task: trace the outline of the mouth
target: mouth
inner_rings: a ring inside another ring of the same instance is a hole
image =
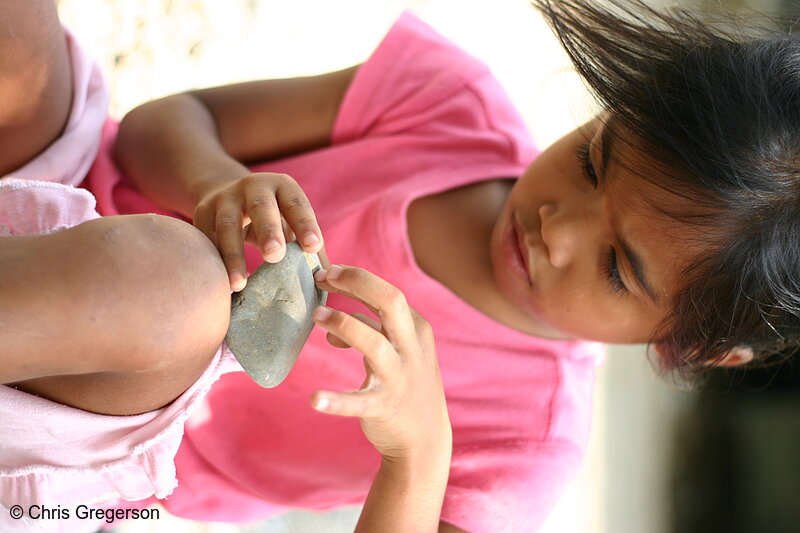
[[[524,234],[520,231],[515,218],[512,215],[506,235],[504,246],[505,255],[510,270],[523,280],[529,286],[533,285],[530,277],[527,250],[524,244]]]
[[[522,259],[522,262],[525,269],[526,273],[530,273],[529,265],[528,263],[529,259],[527,251],[527,247],[525,245],[525,236],[524,232],[520,231],[517,221],[514,218],[513,223],[514,231],[516,239],[518,251]]]

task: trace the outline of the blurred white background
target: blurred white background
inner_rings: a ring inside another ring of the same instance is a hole
[[[538,144],[543,147],[591,117],[591,102],[547,26],[524,0],[141,0],[59,0],[61,19],[95,55],[106,73],[112,90],[112,114],[118,117],[148,99],[192,88],[260,78],[305,75],[341,68],[365,60],[402,9],[412,9],[435,28],[490,65],[525,118]],[[598,380],[593,435],[582,473],[567,491],[542,532],[547,533],[666,533],[667,458],[673,452],[671,434],[675,417],[689,399],[653,375],[642,347],[613,347]],[[325,515],[298,512],[243,529],[250,532],[299,533],[352,531],[359,510],[348,509]],[[132,523],[119,528],[125,532],[232,532],[240,529],[229,525],[205,525],[167,519],[157,522]]]

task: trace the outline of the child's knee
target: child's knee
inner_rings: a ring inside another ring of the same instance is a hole
[[[214,245],[196,228],[177,219],[150,214],[101,218],[82,225],[70,236],[71,246],[83,248],[85,257],[78,268],[93,271],[91,284],[86,286],[95,294],[91,298],[81,294],[84,305],[82,312],[91,313],[102,327],[97,327],[100,358],[107,358],[108,371],[129,372],[147,372],[169,368],[192,373],[196,367],[206,364],[224,339],[230,317],[230,288],[225,268]]]
[[[37,321],[40,329],[51,333],[43,341],[41,334],[22,332],[8,351],[28,354],[29,363],[41,366],[40,372],[18,372],[5,381],[15,381],[20,388],[77,408],[110,414],[132,414],[159,408],[176,398],[201,375],[225,338],[230,314],[230,291],[226,271],[214,246],[195,228],[178,220],[152,215],[105,217],[57,233],[24,241],[30,245],[20,257],[30,259],[23,269],[32,288],[12,317],[25,322]],[[49,257],[59,258],[57,262],[45,260]]]
[[[143,283],[152,285],[148,290],[159,304],[152,307],[148,330],[154,343],[165,357],[159,356],[152,361],[158,369],[168,365],[184,368],[187,364],[191,367],[199,360],[208,359],[223,341],[228,326],[230,313],[230,287],[226,271],[216,248],[201,232],[189,224],[176,219],[154,215],[135,216],[134,245],[125,253],[134,256],[145,254]],[[122,246],[131,246],[129,241]]]

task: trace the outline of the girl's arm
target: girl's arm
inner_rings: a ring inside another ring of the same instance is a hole
[[[312,77],[259,81],[188,92],[147,103],[129,113],[122,121],[115,149],[115,156],[120,167],[144,193],[159,203],[194,219],[196,225],[217,245],[230,276],[232,289],[241,290],[246,270],[243,251],[244,239],[259,247],[266,261],[275,262],[284,257],[286,236],[281,223],[281,214],[306,252],[318,252],[322,246],[322,236],[307,198],[293,179],[283,174],[250,173],[245,163],[276,158],[327,145],[342,98],[358,67]],[[249,225],[246,237],[242,238],[242,228]]]
[[[364,434],[382,455],[382,462],[367,498],[356,529],[356,533],[379,532],[385,533],[434,532],[439,530],[441,509],[449,471],[452,443],[452,433],[430,325],[408,305],[399,289],[363,269],[335,265],[316,273],[317,283],[322,289],[340,293],[364,303],[381,321],[376,322],[362,315],[351,315],[327,308],[318,308],[314,314],[316,323],[328,331],[331,344],[341,347],[351,346],[364,354],[366,378],[359,391],[344,393],[317,390],[312,397],[313,406],[324,413],[359,417]]]

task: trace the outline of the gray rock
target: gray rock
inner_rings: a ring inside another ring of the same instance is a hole
[[[233,294],[230,325],[226,338],[227,344],[243,368],[255,382],[264,387],[275,387],[285,379],[295,362],[313,327],[312,312],[316,307],[325,304],[327,293],[315,287],[313,273],[321,267],[317,254],[305,254],[296,242],[289,242],[287,246],[286,256],[278,264],[263,263],[250,276],[244,290]]]

